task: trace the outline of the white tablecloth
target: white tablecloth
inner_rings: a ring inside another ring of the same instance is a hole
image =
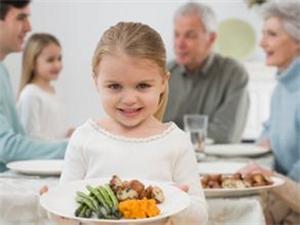
[[[26,179],[20,178],[1,178],[1,172],[0,175],[0,225],[36,225],[51,224],[48,220],[45,211],[40,207],[39,200],[39,191],[42,186],[46,185],[50,187],[56,185],[58,182],[58,178],[41,178],[43,179],[33,178]],[[4,173],[11,177],[12,174],[13,173]]]
[[[260,203],[260,196],[247,196],[249,197],[235,198],[216,198],[208,199],[209,221],[208,225],[264,225],[266,224],[263,213],[262,206]]]

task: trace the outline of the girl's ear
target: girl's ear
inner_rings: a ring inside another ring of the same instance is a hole
[[[97,75],[94,73],[93,72],[92,78],[94,82],[95,87],[97,92],[99,93],[98,84]]]
[[[170,72],[168,72],[163,75],[162,84],[162,92],[164,92],[168,83],[168,82],[170,78]]]

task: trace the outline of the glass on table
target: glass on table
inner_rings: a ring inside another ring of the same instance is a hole
[[[190,135],[191,141],[194,147],[195,152],[199,154],[197,156],[199,160],[199,158],[204,156],[205,144],[207,132],[208,117],[207,115],[193,114],[186,114],[188,115],[184,115],[184,130]]]

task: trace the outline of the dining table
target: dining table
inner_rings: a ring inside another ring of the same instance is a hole
[[[48,219],[48,215],[39,203],[39,192],[42,186],[55,187],[59,182],[59,176],[32,175],[28,175],[16,172],[11,169],[0,174],[0,225],[52,225],[53,223]],[[208,225],[212,225],[266,225],[263,212],[264,208],[264,202],[261,195],[240,196],[230,197],[207,197],[207,202],[209,217]],[[224,160],[244,162],[255,161],[260,164],[265,165],[271,165],[272,158],[272,154],[269,153],[262,156],[246,158],[229,158]],[[201,164],[204,161],[208,162],[212,161],[223,160],[225,158],[214,156],[207,156],[197,163]]]

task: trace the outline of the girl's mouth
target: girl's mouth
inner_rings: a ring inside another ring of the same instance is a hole
[[[134,109],[118,109],[122,112],[121,113],[129,117],[131,117],[136,115],[143,109],[141,108],[136,108]]]

